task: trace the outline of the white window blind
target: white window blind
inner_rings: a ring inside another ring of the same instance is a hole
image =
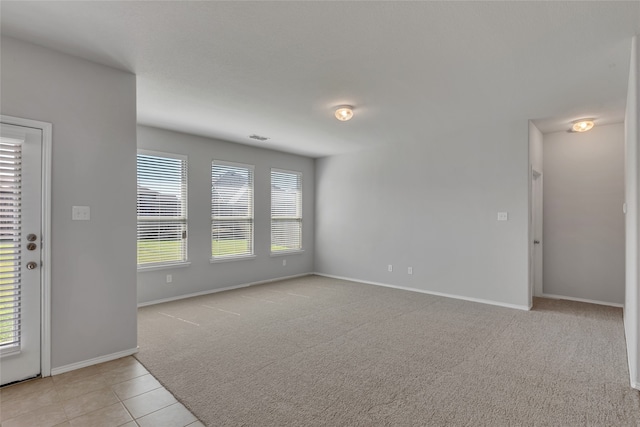
[[[290,251],[298,251],[302,249],[302,200],[301,173],[296,172],[273,169],[271,171],[271,252],[274,253]]]
[[[253,186],[254,166],[217,161],[212,162],[212,209],[211,214],[212,258],[220,259],[253,255],[253,229],[254,195]]]
[[[139,151],[137,158],[137,258],[138,267],[147,267],[160,266],[187,261],[187,162],[186,157],[170,154]]]
[[[14,348],[20,345],[21,335],[21,240],[21,222],[22,162],[22,147],[19,142],[13,143],[11,139],[3,138],[0,142],[0,284],[0,350]]]

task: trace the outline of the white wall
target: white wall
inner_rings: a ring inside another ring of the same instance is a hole
[[[625,270],[624,215],[622,209],[624,198],[624,127],[621,123],[595,127],[590,131],[583,133],[556,132],[544,135],[544,203],[543,230],[544,255],[543,293],[618,304],[624,303]]]
[[[188,155],[188,250],[190,266],[156,271],[142,271],[138,273],[138,302],[142,303],[266,280],[314,272],[314,160],[310,158],[153,128],[140,126],[138,130],[138,148]],[[211,264],[211,163],[213,159],[255,165],[254,175],[255,209],[255,258]],[[303,253],[272,257],[270,251],[270,171],[272,167],[303,172]],[[172,284],[166,284],[166,274],[172,274]],[[286,258],[286,266],[281,265]]]
[[[136,84],[135,75],[103,66],[10,38],[2,37],[1,86],[1,114],[53,123],[52,160],[52,325],[52,369],[118,352],[136,349],[137,344],[136,309],[135,223]],[[91,206],[91,221],[71,221],[71,208],[74,204]]]
[[[396,141],[385,147],[319,159],[316,164],[316,269],[319,273],[483,300],[529,308],[528,267],[528,139],[527,120],[516,123],[487,124],[486,128],[464,129],[452,134],[415,141]],[[498,211],[508,211],[509,221],[499,223],[496,219]],[[393,272],[386,271],[388,263],[394,266]],[[406,274],[409,266],[413,267],[413,275]]]
[[[639,122],[640,118],[640,76],[638,39],[636,35],[633,40],[631,52],[630,69],[625,120],[625,199],[627,207],[627,212],[625,220],[626,252],[626,271],[624,313],[625,335],[626,335],[631,385],[640,390],[640,300],[638,266],[639,268],[638,257],[640,253],[638,245],[639,241],[639,208],[638,204],[640,187],[639,182],[639,170],[640,160],[638,148],[640,144]]]

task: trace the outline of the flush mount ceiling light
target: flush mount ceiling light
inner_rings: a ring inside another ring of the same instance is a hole
[[[572,129],[573,132],[585,132],[591,130],[594,126],[594,121],[590,119],[584,119],[573,122]]]
[[[337,108],[335,112],[335,117],[340,121],[346,121],[350,120],[353,116],[353,107],[345,105]]]

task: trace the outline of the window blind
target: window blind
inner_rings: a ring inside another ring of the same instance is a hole
[[[21,269],[22,265],[21,252],[21,222],[22,162],[22,146],[20,142],[11,142],[14,140],[3,138],[0,142],[0,350],[12,348],[21,344]]]
[[[187,261],[187,162],[186,157],[168,154],[139,151],[137,158],[137,262],[139,267],[149,267]]]
[[[250,165],[244,165],[218,161],[213,161],[212,166],[212,205],[211,217],[212,257],[216,259],[223,259],[227,257],[239,257],[253,254],[253,228],[254,196],[253,185],[254,167]]]
[[[273,169],[271,171],[271,253],[302,250],[302,202],[301,173],[296,172]]]

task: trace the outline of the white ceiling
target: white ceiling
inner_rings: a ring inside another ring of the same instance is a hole
[[[458,126],[496,125],[533,119],[543,132],[565,130],[572,119],[589,116],[601,123],[622,122],[626,97],[631,36],[640,32],[640,2],[277,2],[27,2],[1,1],[1,33],[136,73],[139,123],[316,157],[390,143],[427,143],[430,135],[446,134]],[[348,123],[333,119],[333,109],[342,103],[355,106],[355,117]],[[254,133],[271,139],[263,143],[247,138]]]

